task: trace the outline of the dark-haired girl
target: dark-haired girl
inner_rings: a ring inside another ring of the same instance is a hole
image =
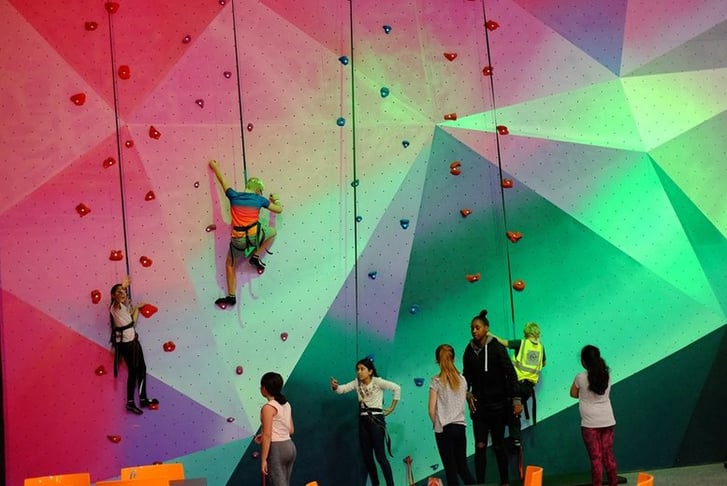
[[[508,461],[504,438],[505,427],[512,415],[522,413],[522,404],[518,395],[516,373],[505,347],[493,336],[489,335],[489,322],[487,318],[487,310],[483,310],[472,319],[470,327],[472,338],[463,354],[463,373],[469,388],[467,395],[472,421],[475,443],[475,469],[477,483],[484,483],[486,475],[488,434],[491,438],[500,476],[500,485],[505,486],[509,484]]]
[[[356,391],[358,396],[359,406],[359,436],[361,451],[371,482],[372,486],[379,486],[379,480],[374,457],[375,456],[381,468],[387,486],[394,486],[393,476],[391,466],[386,456],[385,443],[387,439],[385,417],[394,411],[399,400],[401,390],[400,385],[379,377],[373,362],[370,358],[365,358],[357,362],[356,367],[357,379],[345,384],[339,385],[337,380],[332,377],[330,384],[332,390],[339,394]],[[389,408],[383,409],[384,390],[389,390],[394,394]]]
[[[593,485],[603,485],[603,467],[605,466],[609,486],[614,486],[618,484],[617,468],[613,449],[614,439],[615,419],[610,400],[610,371],[598,348],[588,344],[581,350],[581,363],[586,371],[577,374],[570,390],[570,396],[579,399],[579,410],[581,418],[581,432],[590,460]]]
[[[292,468],[296,458],[297,450],[291,438],[294,428],[291,405],[282,393],[283,380],[280,374],[273,372],[268,372],[261,377],[261,394],[267,399],[267,403],[261,408],[261,419],[262,429],[261,433],[255,440],[262,445],[261,460],[261,473],[267,477],[267,485],[272,486],[289,486],[292,472]]]

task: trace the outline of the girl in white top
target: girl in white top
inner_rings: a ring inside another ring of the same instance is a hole
[[[614,486],[618,485],[617,467],[614,455],[614,437],[615,419],[610,400],[610,370],[601,356],[598,348],[589,344],[582,349],[581,362],[586,371],[578,373],[575,378],[570,390],[570,396],[579,399],[579,410],[581,418],[581,432],[591,462],[592,480],[593,485],[601,485],[604,465],[608,476],[609,486]]]
[[[432,378],[430,383],[428,413],[434,429],[436,443],[445,472],[448,486],[458,486],[458,476],[462,478],[464,484],[473,484],[477,481],[472,476],[467,465],[465,423],[465,414],[467,383],[454,364],[454,348],[448,344],[442,344],[435,350],[435,359],[439,366],[441,372]]]
[[[392,470],[386,455],[385,442],[391,454],[390,440],[386,431],[385,417],[394,411],[399,400],[401,389],[398,384],[379,378],[371,358],[365,358],[357,362],[356,368],[357,374],[357,379],[345,384],[339,385],[337,380],[332,377],[330,384],[332,390],[339,394],[350,392],[356,390],[359,403],[359,437],[361,450],[365,464],[373,486],[379,486],[379,481],[374,456],[380,465],[387,486],[394,486]],[[393,398],[389,408],[383,409],[384,389],[393,392]]]
[[[292,469],[297,453],[296,447],[291,438],[294,428],[291,405],[282,393],[283,379],[278,373],[268,372],[261,379],[261,394],[267,399],[267,403],[261,408],[261,416],[262,432],[254,440],[262,445],[261,460],[261,473],[267,477],[266,484],[270,486],[289,486],[291,477]]]

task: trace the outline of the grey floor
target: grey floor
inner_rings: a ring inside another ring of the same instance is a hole
[[[705,486],[723,486],[727,485],[727,470],[724,463],[712,464],[679,468],[672,468],[659,470],[647,471],[655,477],[654,486],[690,486],[694,485]],[[621,473],[620,476],[627,479],[627,484],[636,484],[637,471],[634,473]]]

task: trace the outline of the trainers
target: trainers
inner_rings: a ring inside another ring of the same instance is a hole
[[[142,410],[136,406],[134,402],[131,401],[126,403],[126,410],[131,412],[137,415],[139,415],[144,414]]]
[[[265,270],[265,264],[260,260],[259,256],[255,255],[254,255],[249,259],[249,263],[256,268],[258,274],[263,274]]]
[[[236,303],[236,298],[235,296],[227,296],[222,298],[216,299],[215,304],[219,307],[224,310],[225,309],[229,306],[234,306]]]
[[[143,398],[144,399],[140,399],[140,407],[145,408],[152,408],[160,403],[159,402],[156,398],[151,399]]]

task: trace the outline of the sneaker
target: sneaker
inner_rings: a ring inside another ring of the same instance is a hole
[[[231,296],[227,296],[222,298],[216,299],[215,303],[218,307],[224,310],[225,309],[229,306],[234,306],[236,303],[236,298],[235,296]]]
[[[131,412],[137,415],[139,415],[144,414],[142,410],[136,406],[134,402],[131,401],[126,403],[126,410]]]
[[[152,398],[154,399],[142,398],[144,399],[140,399],[140,407],[145,408],[152,408],[158,405],[159,403],[158,399]]]
[[[259,256],[255,255],[254,255],[249,259],[249,263],[256,268],[258,274],[263,274],[265,270],[265,264],[260,260]]]

